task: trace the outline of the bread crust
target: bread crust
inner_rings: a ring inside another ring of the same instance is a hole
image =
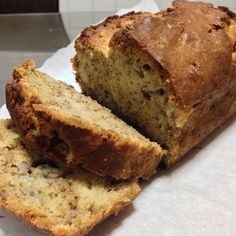
[[[215,96],[220,93],[236,78],[236,74],[235,63],[232,59],[232,54],[234,49],[235,41],[230,38],[227,32],[228,28],[236,16],[226,8],[214,8],[212,4],[208,4],[201,2],[175,1],[173,7],[157,14],[146,16],[137,21],[133,24],[115,33],[110,42],[111,46],[115,46],[119,45],[121,49],[132,48],[135,50],[141,50],[155,64],[159,67],[166,84],[172,91],[176,104],[187,110],[191,109],[193,105],[199,102]]]
[[[79,50],[83,47],[96,49],[98,50],[102,50],[104,45],[105,49],[107,47],[107,43],[113,35],[114,33],[123,28],[128,24],[144,16],[149,15],[150,15],[150,13],[144,12],[133,12],[133,11],[128,13],[121,16],[115,15],[108,17],[102,22],[101,23],[94,26],[90,26],[86,28],[82,31],[80,35],[75,41],[75,50]],[[77,68],[77,59],[73,62],[75,63],[75,67]]]
[[[168,155],[163,158],[166,167],[168,168],[174,165],[178,161],[192,148],[200,142],[215,129],[218,127],[236,112],[236,83],[231,84],[230,88],[222,94],[215,98],[199,104],[196,106],[194,110],[188,118],[188,120],[185,125],[181,129],[177,128],[173,141],[169,149]]]
[[[87,234],[94,226],[113,214],[117,213],[127,205],[131,203],[132,200],[136,198],[140,191],[140,188],[136,182],[129,182],[118,183],[113,185],[114,189],[117,187],[120,195],[114,198],[112,203],[105,206],[92,214],[88,221],[81,221],[80,217],[75,215],[74,220],[72,225],[60,222],[58,223],[57,215],[52,212],[48,209],[44,212],[33,205],[29,204],[30,198],[25,191],[24,187],[17,184],[23,179],[30,185],[35,178],[32,172],[38,173],[40,176],[40,169],[37,167],[32,167],[33,157],[29,155],[20,142],[19,136],[16,132],[12,120],[4,120],[0,119],[0,131],[1,149],[0,160],[2,166],[1,167],[5,172],[1,174],[0,181],[0,206],[20,219],[29,226],[34,228],[45,235],[66,236],[83,235]],[[78,182],[82,183],[88,179],[88,186],[93,179],[98,179],[98,184],[102,184],[106,188],[105,178],[100,177],[81,171],[83,172],[76,172],[72,175],[63,178],[57,177],[52,178],[48,177],[43,177],[43,184],[54,183],[53,189],[57,191],[53,194],[62,195],[66,193],[60,191],[60,184],[66,184],[69,189],[71,183],[78,181]],[[36,185],[32,187],[37,190],[35,198],[39,201],[41,201],[40,196],[42,189]],[[44,197],[53,197],[48,194],[46,187],[45,190]],[[87,210],[86,206],[84,212],[78,212],[78,216],[82,213],[86,215]],[[47,166],[46,168],[53,173],[54,168]],[[74,198],[76,195],[72,198],[75,204],[80,199]],[[98,201],[95,196],[91,196],[94,202]],[[67,198],[64,203],[65,205],[70,204]],[[45,204],[42,198],[41,205]],[[85,174],[87,178],[82,178]],[[107,190],[109,190],[109,185],[107,185]],[[91,202],[89,203],[92,205],[95,203]],[[81,205],[81,211],[84,209]],[[18,162],[14,162],[17,158]],[[66,191],[71,194],[68,189]],[[6,156],[10,157],[7,160]],[[29,188],[30,191],[34,189]],[[112,194],[108,192],[107,195]]]
[[[111,176],[118,179],[136,179],[140,177],[147,179],[154,174],[159,163],[164,153],[158,145],[149,141],[142,141],[129,137],[123,137],[116,133],[110,130],[104,130],[83,120],[76,119],[72,117],[64,116],[64,114],[53,110],[47,104],[43,104],[38,95],[26,85],[27,81],[27,77],[34,73],[38,73],[37,76],[43,76],[43,74],[35,71],[35,65],[31,60],[16,68],[13,73],[14,80],[6,86],[6,95],[7,107],[15,123],[26,143],[33,149],[43,154],[47,157],[64,166],[71,167],[81,166],[87,170],[102,176]],[[65,160],[66,155],[71,155],[71,159],[69,162]],[[65,155],[59,155],[64,152]]]

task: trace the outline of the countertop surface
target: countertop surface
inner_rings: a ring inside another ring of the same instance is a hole
[[[43,62],[59,49],[69,44],[79,33],[82,29],[101,20],[106,17],[113,14],[113,12],[74,12],[72,13],[55,13],[19,14],[0,15],[0,27],[1,31],[0,36],[0,107],[5,103],[5,86],[7,82],[11,80],[12,76],[11,75],[14,67],[19,64],[29,59],[35,59],[38,68],[41,66]]]

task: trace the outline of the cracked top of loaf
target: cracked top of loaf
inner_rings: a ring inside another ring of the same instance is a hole
[[[94,49],[101,52],[105,55],[107,55],[109,50],[109,44],[110,40],[114,33],[125,27],[128,24],[132,23],[136,20],[141,18],[144,16],[150,15],[150,13],[140,12],[134,13],[136,12],[130,12],[126,14],[121,16],[114,15],[107,18],[101,23],[95,26],[91,26],[86,28],[82,31],[80,36],[76,39],[75,46],[77,49],[82,46]]]
[[[119,46],[125,50],[132,48],[136,50],[141,50],[150,57],[154,64],[161,67],[161,73],[164,73],[165,81],[173,92],[177,104],[186,107],[192,106],[202,100],[214,96],[222,92],[230,86],[231,82],[236,82],[236,15],[224,7],[215,7],[211,4],[201,2],[173,1],[173,7],[162,12],[143,17],[134,23],[115,33],[111,41],[111,46]]]

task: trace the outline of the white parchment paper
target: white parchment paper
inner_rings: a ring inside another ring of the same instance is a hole
[[[90,236],[99,236],[104,235],[121,236],[125,235],[130,236],[196,236],[232,236],[236,235],[236,121],[236,116],[234,116],[199,145],[188,154],[183,161],[170,170],[166,171],[159,171],[153,179],[143,185],[143,191],[133,204],[128,207],[117,216],[110,218],[96,227],[90,234]],[[74,85],[79,91],[79,87],[74,81],[74,76],[71,69],[70,60],[74,54],[73,43],[67,47],[60,50],[54,55],[46,61],[40,70],[45,72],[58,79]],[[13,236],[17,235],[24,236],[34,236],[38,235],[10,216],[5,211],[1,210],[0,215],[5,216],[0,219],[0,235],[6,235]],[[150,0],[144,0],[132,9],[122,9],[117,13],[122,14],[132,10],[141,11],[139,10],[156,12],[158,9],[154,1]],[[8,117],[7,109],[4,106],[0,111],[0,117]]]

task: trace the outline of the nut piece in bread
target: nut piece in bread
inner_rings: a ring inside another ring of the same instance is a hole
[[[229,117],[236,111],[236,16],[225,7],[216,8],[211,4],[200,2],[175,1],[172,8],[159,13],[141,17],[125,27],[113,33],[106,45],[106,54],[101,52],[98,58],[94,59],[93,55],[97,53],[99,46],[99,39],[92,41],[101,29],[100,25],[92,35],[82,36],[76,40],[77,53],[73,61],[78,81],[82,86],[83,91],[111,109],[117,114],[152,140],[159,142],[163,147],[167,148],[168,152],[164,159],[166,165],[171,166],[193,147]],[[100,67],[93,67],[95,60],[104,61]],[[88,63],[92,67],[85,67]],[[107,70],[104,76],[103,70]]]
[[[80,169],[72,173],[67,173],[60,169],[52,167],[46,164],[36,166],[34,160],[22,145],[20,137],[16,132],[12,120],[0,120],[0,185],[0,206],[21,219],[31,226],[48,235],[66,236],[81,235],[87,234],[92,228],[110,215],[118,212],[132,201],[140,193],[140,188],[137,183],[122,182],[116,183],[112,180],[104,177],[100,177]]]
[[[35,65],[33,61],[29,61],[14,70],[13,77],[13,81],[6,86],[6,95],[7,107],[13,119],[25,142],[31,149],[40,153],[60,164],[67,167],[74,167],[81,166],[85,169],[101,176],[111,176],[117,179],[137,179],[140,177],[146,179],[153,175],[164,153],[160,146],[144,137],[134,129],[111,113],[107,108],[103,107],[89,97],[77,92],[75,89],[62,82],[53,79],[47,75],[36,70]]]

